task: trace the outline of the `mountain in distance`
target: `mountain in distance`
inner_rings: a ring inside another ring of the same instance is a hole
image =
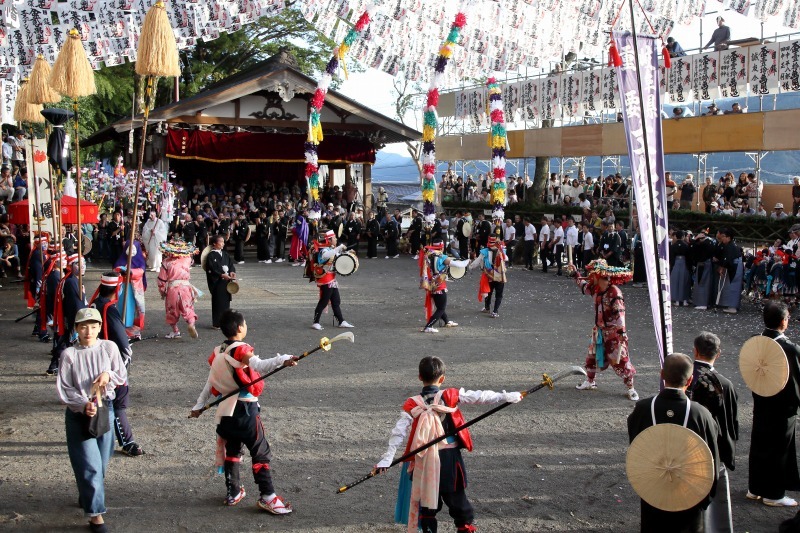
[[[416,182],[420,177],[412,159],[403,154],[378,151],[372,177],[373,181]],[[793,176],[800,175],[800,151],[768,152],[761,162],[761,179],[768,183],[790,183]],[[724,173],[730,171],[737,177],[740,172],[754,172],[755,162],[743,152],[709,153],[705,165],[705,175],[712,176],[717,180]],[[716,99],[717,106],[724,110],[730,109],[733,102],[737,101],[751,111],[779,109],[800,109],[800,93],[778,94],[774,102],[772,96],[731,99]],[[665,156],[665,168],[675,174],[698,174],[697,158],[690,154]],[[457,162],[455,169],[459,175],[468,174],[475,176],[489,171],[489,160]],[[587,157],[584,169],[589,176],[596,177],[600,175],[601,166],[600,157]],[[508,175],[523,175],[522,159],[509,159],[506,168]],[[627,156],[621,156],[618,170],[624,175],[630,175],[630,167]],[[577,166],[574,160],[565,157],[564,171],[577,175]],[[607,160],[602,166],[604,175],[617,173],[617,167]],[[551,172],[559,172],[560,158],[551,158]],[[437,167],[439,177],[448,169],[448,163],[439,161]],[[534,158],[528,158],[528,174],[534,175]],[[671,114],[673,105],[664,105],[665,112]],[[702,105],[703,111],[707,108],[708,102]]]

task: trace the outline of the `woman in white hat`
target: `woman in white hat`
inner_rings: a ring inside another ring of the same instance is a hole
[[[102,321],[99,311],[94,308],[83,308],[77,312],[74,323],[78,336],[78,343],[63,352],[58,370],[57,390],[60,401],[66,405],[65,420],[68,453],[78,488],[80,503],[88,519],[91,532],[102,533],[107,531],[103,517],[106,510],[104,494],[104,479],[106,468],[114,447],[114,436],[111,431],[114,415],[111,400],[115,399],[115,388],[127,381],[127,372],[116,344],[111,341],[98,339]],[[92,418],[98,415],[99,401],[108,406],[108,411],[103,414],[109,418],[105,433],[92,437],[87,428]]]
[[[788,214],[783,211],[784,207],[782,203],[778,202],[773,209],[773,211],[770,215],[770,219],[775,220],[780,220],[788,217]]]

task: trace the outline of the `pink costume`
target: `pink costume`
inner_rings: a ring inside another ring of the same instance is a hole
[[[189,255],[165,255],[162,260],[161,267],[158,278],[158,287],[160,295],[165,299],[166,323],[176,331],[178,322],[181,317],[191,326],[196,322],[197,318],[194,308],[194,302],[199,295],[200,291],[190,283],[190,270],[193,258]]]
[[[615,285],[610,285],[606,291],[601,293],[593,283],[582,284],[583,293],[593,295],[595,314],[595,322],[592,334],[592,342],[589,347],[585,364],[588,380],[593,382],[597,371],[598,361],[600,365],[600,370],[604,370],[610,365],[629,388],[633,387],[633,381],[636,371],[629,359],[628,352],[628,340],[626,332],[624,299],[621,290]]]

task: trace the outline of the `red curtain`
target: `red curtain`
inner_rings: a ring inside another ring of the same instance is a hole
[[[178,159],[193,159],[220,163],[233,162],[255,162],[300,163],[305,162],[304,145],[307,136],[303,134],[251,133],[247,132],[235,133],[220,133],[196,130],[179,130],[169,129],[167,140],[167,157]],[[375,148],[368,140],[342,136],[326,136],[318,148],[318,156],[320,164],[331,163],[375,163]]]

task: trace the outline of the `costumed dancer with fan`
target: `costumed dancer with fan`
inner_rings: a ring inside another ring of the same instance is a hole
[[[408,533],[416,533],[420,527],[424,533],[436,533],[438,525],[436,515],[445,503],[459,533],[476,532],[473,508],[466,495],[467,477],[461,449],[472,451],[473,445],[469,429],[463,429],[454,436],[446,439],[405,462],[401,473],[395,515],[395,522],[408,524]],[[392,431],[387,450],[375,467],[372,473],[382,473],[392,464],[397,449],[406,441],[405,453],[463,425],[465,421],[458,404],[478,404],[517,403],[523,398],[519,392],[496,392],[488,390],[467,391],[463,388],[441,388],[445,380],[445,363],[437,357],[427,356],[419,362],[419,379],[423,385],[421,393],[405,400],[400,417]]]
[[[99,311],[102,321],[98,339],[111,341],[117,346],[127,373],[129,369],[132,356],[132,350],[124,324],[116,305],[118,300],[118,290],[123,278],[116,272],[109,272],[102,275],[100,285],[90,300],[89,305]],[[132,457],[140,456],[144,454],[142,447],[135,442],[131,426],[127,416],[127,409],[129,405],[129,386],[126,378],[124,383],[115,387],[115,396],[113,400],[113,428],[119,445],[123,454]]]
[[[247,447],[252,459],[252,473],[260,492],[257,507],[276,516],[292,513],[292,507],[275,493],[271,470],[272,451],[266,438],[260,415],[259,397],[264,390],[265,381],[254,382],[264,375],[283,366],[296,366],[298,358],[292,355],[280,355],[267,359],[262,359],[254,353],[254,348],[244,341],[248,330],[247,323],[241,313],[228,309],[221,315],[219,324],[227,340],[215,348],[208,361],[211,368],[206,385],[190,413],[189,418],[199,417],[212,396],[226,395],[247,385],[246,389],[220,403],[217,409],[215,419],[217,423],[217,467],[224,471],[227,494],[223,503],[228,506],[236,506],[247,494],[240,482],[240,468],[243,446]]]
[[[98,309],[86,308],[80,310],[74,318],[79,340],[76,346],[67,348],[64,352],[58,373],[57,390],[59,398],[66,407],[65,422],[68,453],[78,487],[79,500],[85,514],[89,519],[90,530],[94,532],[106,532],[103,515],[106,511],[104,488],[105,471],[114,448],[114,438],[110,430],[113,419],[113,406],[107,401],[115,398],[115,388],[127,381],[127,372],[118,349],[114,342],[97,339],[103,321]],[[92,421],[88,425],[94,425],[97,434],[93,438],[87,431],[87,417]],[[109,419],[99,421],[95,418],[101,413]]]
[[[786,304],[778,301],[769,301],[765,304],[763,315],[765,328],[762,335],[776,341],[788,361],[788,379],[778,393],[772,396],[762,396],[753,392],[753,419],[749,460],[749,480],[747,498],[762,501],[765,505],[777,507],[798,505],[797,501],[785,494],[787,490],[795,491],[800,490],[800,474],[798,470],[795,436],[798,411],[800,407],[800,347],[786,337],[785,333],[789,326],[790,314]]]
[[[627,398],[635,402],[640,398],[634,387],[634,378],[636,371],[629,358],[625,316],[625,306],[622,292],[618,286],[631,280],[632,274],[628,269],[621,267],[611,267],[601,258],[589,263],[586,268],[588,278],[575,278],[582,293],[593,297],[595,314],[594,326],[592,332],[592,341],[589,347],[585,364],[587,379],[575,388],[582,390],[596,389],[595,377],[599,366],[601,371],[611,366],[616,374],[622,378],[627,388]]]
[[[309,261],[310,279],[316,282],[320,292],[319,300],[314,312],[312,328],[318,330],[323,330],[320,320],[323,312],[329,303],[340,328],[351,328],[355,327],[344,319],[340,306],[341,301],[335,271],[333,267],[336,256],[348,248],[345,244],[337,246],[336,234],[331,230],[319,234],[309,253]]]
[[[131,287],[126,287],[124,281],[121,290],[122,295],[128,299],[128,303],[125,316],[121,318],[129,329],[129,337],[135,338],[141,336],[144,327],[146,310],[145,301],[145,292],[147,288],[146,270],[147,265],[141,241],[136,238],[133,242],[133,255],[131,261]],[[125,276],[125,271],[127,267],[127,253],[130,248],[130,242],[126,240],[123,246],[123,253],[119,256],[114,264],[114,270]],[[118,306],[122,311],[123,301],[119,300]]]
[[[438,329],[434,327],[438,320],[443,320],[446,327],[457,327],[457,323],[449,319],[446,313],[447,299],[447,268],[451,265],[465,269],[469,264],[469,260],[457,260],[444,255],[444,242],[439,240],[424,248],[423,253],[419,256],[420,278],[420,288],[426,291],[425,307],[427,322],[421,331],[427,333],[438,333]]]
[[[166,322],[172,330],[165,338],[179,338],[181,334],[177,324],[182,316],[187,323],[190,336],[196,339],[198,335],[195,324],[198,319],[194,309],[194,302],[203,293],[189,282],[191,277],[192,258],[195,249],[194,245],[177,239],[173,239],[167,243],[161,243],[161,250],[163,254],[158,280],[158,287],[161,297],[165,300]]]
[[[75,340],[75,335],[74,325],[77,312],[86,307],[84,288],[79,286],[79,271],[81,275],[85,272],[85,261],[76,253],[67,257],[66,262],[67,274],[62,277],[55,292],[54,310],[53,315],[55,328],[57,336],[57,343],[53,350],[50,364],[46,372],[47,375],[56,375],[58,371],[59,360],[61,355],[67,348],[72,346]]]
[[[505,253],[501,233],[496,232],[487,240],[487,247],[480,250],[476,258],[470,265],[470,269],[481,267],[481,274],[478,292],[478,301],[484,301],[484,306],[480,312],[489,313],[491,318],[499,318],[498,310],[502,302],[505,284],[507,280],[506,272],[507,268],[506,263],[508,259]],[[492,293],[496,296],[493,310],[491,307]]]

